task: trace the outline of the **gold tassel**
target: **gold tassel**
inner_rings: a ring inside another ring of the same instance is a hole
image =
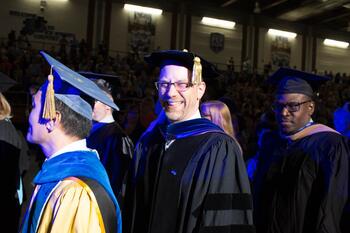
[[[50,74],[48,76],[48,83],[46,93],[44,106],[43,113],[43,118],[49,120],[51,120],[55,118],[56,114],[55,104],[54,97],[54,89],[53,85],[54,77],[52,74],[52,69],[53,67],[51,66]]]
[[[192,79],[192,83],[197,84],[201,83],[202,81],[202,68],[201,61],[199,57],[195,57],[193,61],[194,62],[193,69]]]

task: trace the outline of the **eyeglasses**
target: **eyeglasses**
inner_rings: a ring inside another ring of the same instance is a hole
[[[300,102],[296,102],[280,103],[276,102],[272,104],[272,107],[273,111],[277,112],[281,112],[285,107],[289,112],[296,112],[300,110],[300,106],[304,104],[313,101],[311,100],[306,100],[308,101]]]
[[[176,90],[180,92],[184,92],[185,91],[190,87],[194,85],[193,83],[179,82],[173,82],[175,83],[169,82],[155,82],[156,89],[162,92],[164,92],[169,89],[171,85],[174,85]]]

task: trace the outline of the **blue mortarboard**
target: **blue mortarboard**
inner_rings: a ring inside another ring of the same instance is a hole
[[[219,75],[215,66],[199,56],[193,53],[185,51],[175,50],[166,50],[162,51],[154,52],[153,53],[145,57],[145,61],[149,64],[160,67],[161,68],[167,65],[176,65],[185,67],[191,71],[196,70],[196,58],[198,58],[201,66],[201,75],[204,79],[207,78],[215,77]]]
[[[92,81],[86,78],[74,71],[64,65],[49,55],[42,51],[41,50],[41,54],[47,61],[51,66],[54,78],[53,82],[54,96],[63,102],[67,105],[74,111],[88,119],[92,119],[92,108],[90,104],[82,97],[86,96],[92,99],[97,100],[107,105],[116,110],[120,110],[119,109],[116,104],[109,98],[107,94],[103,91]],[[47,88],[46,93],[49,88],[50,82],[48,82],[43,86]]]
[[[79,71],[77,72],[87,78],[92,79],[103,79],[109,82],[113,82],[113,80],[117,81],[120,77],[119,76],[106,74],[96,73],[88,71]]]
[[[303,94],[313,98],[315,92],[319,86],[330,79],[330,78],[323,76],[318,75],[297,70],[288,68],[280,68],[270,76],[268,81],[272,84],[277,85],[276,95],[282,94],[295,93]]]
[[[11,88],[13,86],[17,84],[17,82],[1,72],[0,73],[0,92],[4,92]]]
[[[97,80],[101,80],[101,79],[107,82],[108,88],[107,88],[108,90],[105,89],[105,87],[101,87],[97,82],[97,84],[101,89],[112,95],[112,92],[116,89],[112,90],[112,84],[114,88],[115,87],[119,87],[120,85],[120,76],[105,74],[97,73],[86,71],[78,71],[78,73],[87,78],[95,82],[95,84]]]

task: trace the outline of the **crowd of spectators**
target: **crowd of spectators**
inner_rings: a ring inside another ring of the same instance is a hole
[[[87,43],[83,39],[79,42],[75,40],[69,41],[63,37],[57,44],[53,44],[47,51],[48,53],[76,71],[89,71],[118,76],[108,80],[114,87],[114,96],[122,111],[116,114],[118,120],[135,142],[143,131],[156,116],[155,110],[157,95],[154,85],[158,70],[149,68],[144,62],[142,54],[135,53],[108,55],[108,51],[102,42],[95,51],[88,48]],[[273,123],[273,117],[265,118],[266,114],[271,114],[271,105],[273,94],[273,88],[266,83],[267,71],[260,74],[245,72],[239,72],[232,68],[232,60],[227,70],[222,70],[221,75],[214,80],[206,80],[208,93],[204,100],[212,100],[219,99],[228,105],[233,116],[234,125],[238,140],[241,144],[246,158],[255,154],[257,148],[258,132],[265,127],[272,127]],[[16,36],[15,32],[11,32],[6,40],[2,40],[0,46],[0,71],[15,79],[19,84],[17,88],[29,95],[33,87],[39,86],[46,78],[49,68],[39,54],[39,48],[34,48],[24,35]],[[332,77],[330,81],[320,89],[318,108],[313,120],[332,126],[334,110],[350,99],[350,77],[345,74],[334,74],[328,71],[325,75]]]

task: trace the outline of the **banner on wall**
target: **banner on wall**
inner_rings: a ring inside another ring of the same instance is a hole
[[[278,36],[276,36],[274,41],[272,42],[271,49],[271,62],[274,70],[275,69],[279,67],[286,67],[290,66],[291,49],[291,45],[287,38]]]
[[[140,54],[145,54],[150,52],[154,50],[155,30],[155,25],[152,19],[152,15],[136,12],[129,14],[128,31],[128,45],[129,51]]]
[[[41,40],[53,42],[57,42],[63,38],[70,40],[75,40],[76,37],[74,33],[64,32],[60,32],[56,31],[54,26],[47,24],[47,20],[42,16],[26,12],[22,12],[18,11],[10,10],[9,13],[12,16],[19,17],[23,17],[23,27],[19,30],[21,34],[25,35],[29,40]]]
[[[210,47],[213,52],[217,53],[221,52],[224,48],[224,44],[225,38],[223,34],[217,33],[211,33],[210,36]]]

